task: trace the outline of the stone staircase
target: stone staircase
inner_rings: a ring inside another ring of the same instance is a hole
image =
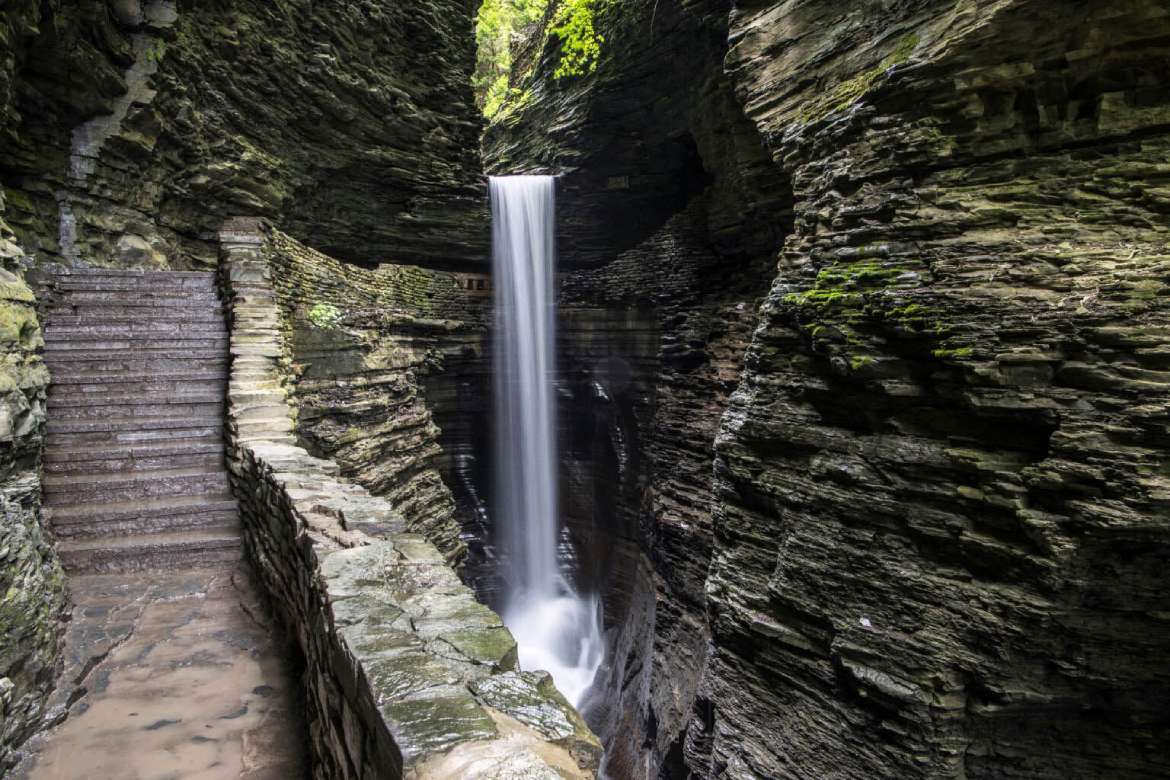
[[[47,302],[45,359],[52,376],[48,400],[44,476],[45,504],[65,567],[72,572],[115,572],[186,567],[237,560],[242,555],[238,510],[230,491],[224,453],[224,406],[228,369],[228,335],[213,273],[75,269],[46,277],[43,294]]]

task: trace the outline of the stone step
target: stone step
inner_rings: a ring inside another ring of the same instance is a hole
[[[128,416],[113,417],[99,420],[48,418],[46,431],[50,434],[75,434],[145,432],[151,431],[193,429],[222,424],[222,415],[212,415],[201,419],[192,419],[179,417],[163,416],[138,417]]]
[[[201,495],[226,491],[229,487],[226,470],[219,466],[210,472],[205,468],[177,469],[142,472],[82,475],[72,474],[45,474],[44,489],[47,504],[51,507],[112,503],[153,498]]]
[[[97,267],[78,267],[63,270],[52,275],[57,279],[110,277],[114,278],[181,279],[201,279],[216,278],[216,271],[177,271],[173,270],[157,271],[138,269],[132,269]]]
[[[71,349],[65,344],[54,344],[46,351],[45,360],[49,365],[76,362],[93,362],[107,360],[164,360],[193,359],[226,360],[227,355],[223,344],[210,343],[201,340],[199,344],[175,346],[147,347],[126,342],[107,342],[108,346],[104,348],[87,345]]]
[[[230,493],[223,491],[191,496],[174,496],[90,505],[65,505],[48,507],[48,515],[53,526],[74,524],[146,521],[166,515],[185,515],[203,512],[234,512],[238,509],[236,501]]]
[[[176,309],[164,307],[138,307],[132,310],[126,308],[103,306],[76,305],[49,307],[47,311],[46,324],[51,326],[82,327],[94,325],[120,324],[129,325],[162,325],[168,323],[221,323],[225,320],[223,310],[219,307]]]
[[[208,370],[179,370],[156,372],[130,372],[88,375],[57,374],[53,376],[51,388],[55,386],[68,386],[82,388],[103,388],[100,392],[113,392],[116,387],[123,385],[128,388],[141,387],[161,387],[171,385],[190,387],[193,382],[208,388],[213,384],[220,386],[228,380],[226,365]]]
[[[140,324],[133,322],[125,322],[79,325],[69,325],[51,324],[46,327],[44,333],[46,341],[51,344],[88,341],[132,340],[136,342],[146,339],[198,339],[202,338],[225,339],[229,336],[226,324],[220,321],[192,322],[177,322],[169,322]]]
[[[223,446],[206,452],[171,453],[153,456],[145,455],[134,455],[86,460],[59,460],[45,463],[44,468],[46,475],[84,478],[92,475],[115,474],[131,475],[144,473],[151,474],[174,469],[199,469],[208,473],[225,469]]]
[[[54,532],[58,539],[89,539],[100,537],[144,536],[154,534],[212,528],[242,530],[238,511],[234,508],[214,511],[194,506],[187,511],[171,512],[159,512],[136,516],[129,519],[107,519],[90,516],[73,517],[72,522],[61,521],[53,523]]]
[[[52,284],[58,290],[68,291],[83,290],[122,291],[136,291],[141,290],[171,292],[198,292],[209,293],[218,291],[217,282],[214,274],[208,274],[192,277],[178,277],[163,273],[146,273],[135,275],[121,275],[97,273],[57,275]]]
[[[51,408],[77,404],[87,404],[109,406],[132,406],[144,403],[167,405],[183,405],[205,403],[222,403],[226,396],[226,382],[221,379],[203,383],[185,382],[121,383],[124,387],[113,383],[88,385],[50,385],[48,396]]]
[[[188,420],[205,420],[222,419],[225,403],[221,400],[198,403],[180,403],[178,396],[170,399],[163,399],[159,402],[141,401],[134,403],[109,403],[97,400],[72,404],[50,401],[48,416],[61,420],[101,420],[126,417],[131,415],[147,417],[162,417],[173,416]]]
[[[91,381],[98,375],[123,375],[158,374],[204,370],[217,370],[227,372],[227,356],[216,351],[210,355],[195,355],[175,356],[183,353],[173,353],[169,356],[129,357],[134,352],[126,352],[124,356],[98,357],[81,353],[71,358],[61,358],[61,353],[52,352],[46,353],[46,361],[55,382],[62,376],[79,376]]]
[[[129,426],[123,430],[60,430],[74,423],[83,423],[89,421],[49,421],[49,431],[46,440],[46,448],[61,448],[74,449],[100,447],[115,445],[175,443],[192,439],[204,439],[223,435],[224,422],[218,419],[201,424],[184,421],[167,420],[168,426],[161,425],[161,421],[152,421],[153,427],[141,427]]]
[[[90,290],[69,290],[60,295],[56,303],[62,306],[71,306],[96,304],[106,306],[115,306],[136,309],[144,307],[193,308],[208,308],[221,306],[218,295],[212,291],[203,292],[189,291],[164,291],[148,289],[120,291]]]
[[[288,415],[284,415],[265,418],[246,420],[232,423],[235,427],[238,437],[243,440],[254,440],[283,439],[292,433],[294,428],[292,421]]]
[[[192,350],[208,351],[213,350],[222,351],[228,347],[228,337],[224,335],[193,333],[188,337],[134,336],[123,338],[84,338],[66,337],[46,338],[47,347],[52,354],[72,356],[75,351],[93,352],[103,356],[113,353],[122,352],[153,354],[161,351]]]
[[[66,571],[73,573],[106,573],[186,568],[215,563],[238,560],[242,555],[241,537],[235,528],[212,529],[63,541],[56,546]]]
[[[91,447],[53,447],[45,451],[44,460],[46,470],[61,470],[57,466],[82,468],[92,464],[97,465],[111,461],[146,461],[174,457],[209,456],[222,456],[225,446],[221,436],[200,438],[190,438],[171,441],[139,443],[111,443],[99,448]]]

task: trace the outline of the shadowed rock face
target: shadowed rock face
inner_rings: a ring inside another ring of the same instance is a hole
[[[0,215],[0,349],[5,355],[0,367],[0,775],[8,771],[20,758],[17,749],[40,728],[58,669],[63,631],[62,620],[68,612],[65,576],[53,546],[53,538],[42,513],[41,471],[45,431],[46,388],[50,377],[40,351],[44,341],[33,293],[22,276],[27,257]]]
[[[1007,0],[990,4],[947,2],[813,4],[621,3],[601,18],[607,39],[597,74],[575,82],[536,82],[528,105],[488,132],[489,164],[565,171],[563,202],[578,207],[562,224],[565,308],[589,302],[590,339],[567,347],[565,361],[587,379],[610,376],[613,364],[636,366],[631,392],[574,396],[600,432],[571,454],[569,486],[604,484],[569,515],[602,517],[605,530],[634,540],[652,564],[598,574],[637,594],[654,582],[654,607],[630,597],[627,623],[615,603],[613,668],[624,680],[608,692],[608,745],[675,776],[1154,777],[1167,771],[1164,656],[1170,642],[1160,573],[1167,562],[1166,499],[1166,214],[1161,160],[1167,147],[1166,10],[1149,1],[1114,7]],[[737,126],[700,73],[726,80],[775,164],[763,166],[707,140],[702,117]],[[775,265],[688,263],[690,245],[765,252],[760,221],[789,236]],[[757,329],[747,317],[737,337],[731,288],[749,293],[771,278]],[[702,175],[665,151],[687,123]],[[669,90],[668,62],[695,102],[647,101],[655,89]],[[631,309],[638,310],[658,354],[628,337]],[[669,287],[692,268],[712,269],[689,277],[690,297]],[[722,341],[701,327],[704,310],[727,331]],[[711,219],[737,201],[747,219]],[[790,191],[795,218],[760,202],[782,203]],[[581,232],[614,236],[601,244],[577,239]],[[680,242],[682,220],[699,239]]]
[[[488,166],[496,170],[535,169],[563,173],[558,198],[560,356],[564,515],[580,550],[581,579],[604,594],[610,651],[598,691],[583,709],[607,745],[607,771],[616,777],[639,776],[677,763],[708,650],[704,586],[710,556],[713,443],[728,394],[734,387],[775,254],[790,226],[788,185],[764,151],[763,141],[738,108],[720,66],[727,47],[727,6],[714,1],[679,7],[678,3],[616,3],[604,17],[606,43],[598,72],[582,82],[534,82],[529,106],[490,129],[484,143]]]
[[[1167,263],[1162,173],[1149,164],[1165,155],[1168,95],[1149,76],[1166,70],[1167,11],[1152,2],[1111,8],[1020,1],[988,4],[920,3],[883,13],[863,3],[827,14],[792,4],[745,4],[734,14],[728,66],[747,111],[793,179],[798,215],[716,447],[715,553],[708,582],[715,652],[708,669],[710,719],[691,755],[694,766],[771,776],[1152,777],[1167,771],[1163,702],[1170,680],[1158,660],[1170,645],[1160,574],[1170,553],[1165,517]]]
[[[17,0],[0,12],[0,126],[4,126],[0,166],[11,225],[38,260],[88,261],[104,265],[184,268],[214,265],[214,233],[227,215],[265,216],[319,248],[346,260],[367,264],[385,259],[434,266],[479,265],[486,257],[487,227],[477,148],[479,127],[470,89],[473,46],[467,5],[459,0],[440,0],[420,4],[353,2],[318,4],[295,0],[111,3],[100,0]]]

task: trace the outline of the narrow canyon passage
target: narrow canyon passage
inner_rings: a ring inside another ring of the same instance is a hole
[[[0,778],[126,780],[1165,780],[1170,774],[1170,2],[1140,0],[7,0],[0,6]]]
[[[68,579],[71,614],[64,639],[62,675],[49,710],[53,721],[65,721],[41,737],[17,774],[30,780],[70,780],[76,778],[297,778],[306,772],[305,730],[295,653],[281,635],[243,557],[239,512],[228,485],[222,420],[228,356],[227,331],[213,273],[148,273],[95,269],[42,276],[40,290],[45,302],[45,358],[53,377],[46,410],[55,420],[48,428],[45,450],[45,505]]]

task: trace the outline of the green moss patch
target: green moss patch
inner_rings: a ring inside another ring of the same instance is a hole
[[[917,34],[913,33],[901,38],[892,52],[888,55],[875,67],[838,84],[826,94],[802,111],[801,122],[807,124],[822,119],[830,114],[844,110],[870,90],[880,77],[893,67],[909,60],[920,39]]]

